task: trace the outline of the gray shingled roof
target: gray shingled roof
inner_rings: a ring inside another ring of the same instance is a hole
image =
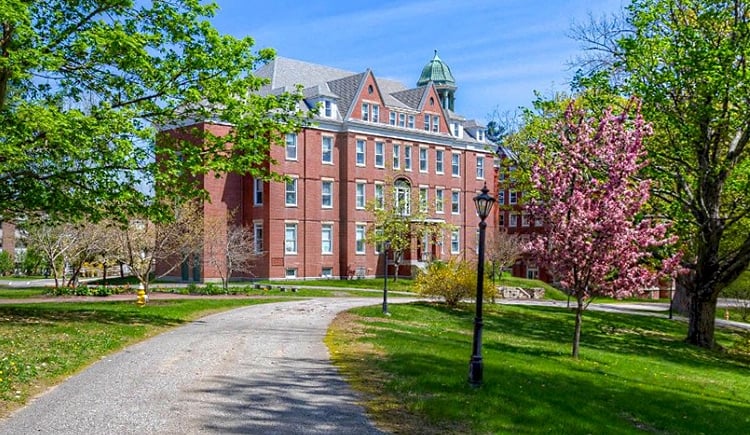
[[[350,106],[361,86],[361,84],[367,72],[356,74],[357,75],[352,75],[335,80],[329,81],[328,85],[332,92],[340,97],[338,104],[340,113],[345,116],[349,113]]]
[[[290,91],[294,89],[297,84],[302,85],[303,88],[307,88],[325,83],[332,80],[338,79],[356,74],[356,73],[326,66],[306,62],[282,57],[277,58],[258,69],[255,73],[256,76],[270,79],[271,83],[259,90],[259,94],[267,94],[273,89],[285,88]]]
[[[427,90],[428,86],[427,85],[416,88],[403,90],[403,91],[393,93],[393,97],[397,98],[397,99],[405,104],[409,107],[416,110],[420,110],[420,105],[423,101],[425,93]]]

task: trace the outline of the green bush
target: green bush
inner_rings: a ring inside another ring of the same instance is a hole
[[[4,276],[12,274],[14,270],[14,262],[13,258],[10,253],[6,251],[2,251],[0,254],[0,276]]]
[[[477,285],[477,271],[475,266],[465,261],[451,260],[447,262],[435,261],[431,262],[425,271],[419,273],[415,281],[415,288],[417,293],[423,296],[437,297],[442,298],[447,305],[456,306],[461,300],[475,297]],[[496,290],[492,285],[489,279],[485,276],[483,291],[485,298],[495,298]]]

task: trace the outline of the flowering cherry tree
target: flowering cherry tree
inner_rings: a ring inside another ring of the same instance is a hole
[[[639,103],[632,101],[622,113],[616,114],[609,110],[604,112],[600,120],[593,119],[570,103],[563,119],[554,129],[559,142],[553,144],[535,143],[531,151],[539,156],[530,163],[530,180],[535,193],[526,206],[533,218],[542,220],[545,230],[526,247],[539,263],[544,265],[577,302],[572,357],[578,358],[582,313],[596,296],[625,297],[656,285],[659,279],[674,268],[678,258],[672,257],[659,261],[653,256],[659,248],[674,243],[674,239],[666,236],[667,227],[643,216],[640,211],[649,197],[649,181],[638,179],[637,174],[646,163],[642,140],[652,131],[641,115]],[[635,112],[632,120],[629,112]]]

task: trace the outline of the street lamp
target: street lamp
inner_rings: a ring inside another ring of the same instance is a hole
[[[385,241],[383,246],[384,256],[384,262],[383,260],[384,268],[384,288],[382,310],[383,314],[389,315],[388,309],[387,292],[388,270],[388,252],[390,248],[390,241]]]
[[[474,322],[473,345],[469,368],[469,381],[471,385],[477,387],[481,385],[483,377],[482,340],[482,329],[483,325],[482,314],[484,271],[484,266],[486,219],[489,215],[495,201],[493,197],[488,194],[486,182],[480,194],[473,198],[476,207],[477,213],[480,219],[479,230],[478,262],[476,304],[476,313]]]

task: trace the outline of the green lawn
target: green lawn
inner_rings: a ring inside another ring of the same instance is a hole
[[[338,317],[326,340],[335,362],[356,388],[366,393],[368,409],[385,428],[402,433],[512,433],[619,434],[638,433],[693,434],[747,433],[750,422],[750,335],[723,331],[717,335],[726,352],[707,351],[684,344],[686,324],[661,318],[586,311],[583,322],[581,360],[573,360],[570,356],[574,316],[569,310],[544,307],[488,306],[485,311],[484,344],[484,385],[478,389],[470,388],[467,379],[472,337],[473,305],[454,310],[434,304],[420,303],[394,307],[389,318],[382,317],[378,307],[362,308]]]
[[[42,288],[25,288],[15,289],[9,288],[5,289],[0,287],[0,299],[23,299],[43,296],[46,292],[46,290]]]

